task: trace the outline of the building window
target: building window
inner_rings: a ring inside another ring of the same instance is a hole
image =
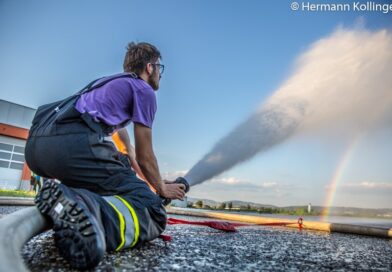
[[[0,150],[9,151],[10,153],[13,149],[13,145],[2,143],[0,143]]]
[[[25,161],[24,155],[24,151],[25,147],[21,146],[3,143],[0,142],[0,167],[3,168],[8,168],[20,170],[23,170],[23,166]]]
[[[7,161],[0,160],[0,167],[7,168],[9,168],[10,163],[11,162]]]
[[[11,153],[7,152],[0,151],[0,159],[9,160],[11,159]]]
[[[24,165],[23,163],[19,163],[11,162],[10,167],[12,169],[23,170],[23,165]]]

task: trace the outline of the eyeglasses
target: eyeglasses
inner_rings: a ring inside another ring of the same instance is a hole
[[[157,63],[151,63],[151,65],[158,66],[159,68],[159,75],[162,75],[164,71],[164,65]]]

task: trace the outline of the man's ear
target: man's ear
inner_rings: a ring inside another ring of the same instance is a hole
[[[153,73],[153,69],[154,69],[153,65],[150,64],[152,63],[147,63],[146,70],[148,75],[151,75]]]

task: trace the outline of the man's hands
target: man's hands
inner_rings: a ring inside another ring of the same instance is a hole
[[[160,195],[165,198],[172,199],[176,199],[183,200],[183,199],[185,195],[185,186],[184,184],[174,183],[171,181],[163,180],[162,186],[160,191]]]

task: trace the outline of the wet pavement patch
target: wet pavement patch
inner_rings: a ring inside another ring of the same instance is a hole
[[[226,233],[202,226],[184,225],[169,225],[164,233],[172,236],[172,241],[167,243],[157,239],[138,249],[105,254],[105,258],[94,271],[241,271],[288,271],[316,270],[323,271],[337,270],[348,271],[367,271],[371,270],[392,271],[392,240],[353,235],[310,231],[302,231],[280,227],[240,227],[236,233]],[[70,267],[58,254],[53,241],[53,232],[49,231],[34,238],[26,244],[22,251],[24,259],[30,270],[35,271],[71,271]],[[207,220],[202,218],[176,216],[174,217],[189,220]]]

